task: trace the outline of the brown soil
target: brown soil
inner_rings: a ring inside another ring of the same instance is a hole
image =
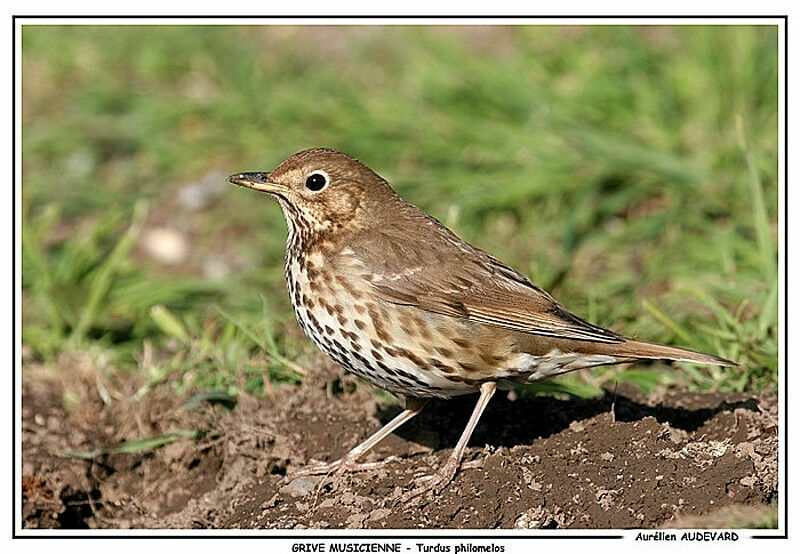
[[[166,385],[135,400],[136,380],[107,381],[79,356],[64,363],[71,368],[56,379],[35,368],[26,368],[23,386],[23,525],[28,528],[209,528],[595,528],[740,526],[763,518],[777,497],[777,401],[774,395],[711,394],[644,395],[629,386],[595,400],[496,395],[475,432],[466,459],[479,467],[462,470],[438,498],[428,494],[408,502],[400,499],[418,476],[431,473],[446,459],[472,409],[475,396],[429,404],[422,414],[374,450],[372,460],[395,454],[402,459],[373,472],[350,474],[333,489],[313,477],[287,482],[284,477],[313,459],[335,460],[398,412],[398,407],[380,403],[370,389],[327,371],[302,387],[277,387],[274,399],[241,398],[233,410],[207,404],[188,412]],[[90,461],[63,455],[70,450],[86,451],[185,429],[206,431],[202,440],[183,439],[144,453],[101,455]]]

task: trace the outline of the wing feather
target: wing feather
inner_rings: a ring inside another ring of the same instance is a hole
[[[591,324],[564,309],[548,294],[522,275],[488,254],[465,243],[431,218],[419,212],[427,221],[418,221],[412,226],[418,228],[420,223],[426,223],[420,237],[411,237],[400,230],[392,228],[371,231],[363,240],[354,240],[352,251],[370,275],[371,285],[380,298],[394,304],[414,306],[430,312],[531,334],[595,342],[616,343],[625,340],[613,332]]]

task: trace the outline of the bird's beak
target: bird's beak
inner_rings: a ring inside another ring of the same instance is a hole
[[[234,184],[244,187],[253,189],[258,191],[270,193],[279,193],[286,190],[286,186],[269,181],[269,174],[264,172],[253,172],[249,173],[242,173],[234,174],[228,177],[228,181]]]

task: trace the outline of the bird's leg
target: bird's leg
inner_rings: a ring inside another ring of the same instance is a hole
[[[357,459],[376,445],[404,423],[419,413],[425,405],[424,399],[407,398],[405,410],[399,414],[391,421],[364,441],[352,449],[342,459],[326,464],[317,464],[306,467],[291,475],[289,479],[310,475],[329,474],[333,473],[332,479],[336,480],[346,472],[376,469],[397,458],[393,456],[377,462],[357,463]]]
[[[496,390],[496,382],[486,382],[480,386],[480,396],[468,422],[455,448],[444,465],[433,475],[422,478],[416,483],[416,487],[406,496],[410,498],[423,493],[428,490],[432,490],[438,494],[454,477],[458,469],[468,442],[486,406]]]

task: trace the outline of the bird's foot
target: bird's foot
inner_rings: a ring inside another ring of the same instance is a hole
[[[438,495],[454,478],[459,468],[459,461],[451,456],[447,461],[437,472],[432,475],[424,476],[417,479],[414,482],[413,488],[405,493],[401,499],[405,501],[421,496],[430,491],[434,495]]]
[[[343,476],[348,473],[359,471],[368,471],[378,469],[390,463],[399,460],[394,455],[382,460],[371,462],[365,462],[361,463],[357,462],[355,457],[350,457],[346,456],[341,459],[330,463],[325,463],[319,462],[311,464],[286,477],[285,481],[292,481],[298,478],[307,476],[322,475],[326,476],[321,480],[320,487],[330,483],[334,489],[340,484]]]

